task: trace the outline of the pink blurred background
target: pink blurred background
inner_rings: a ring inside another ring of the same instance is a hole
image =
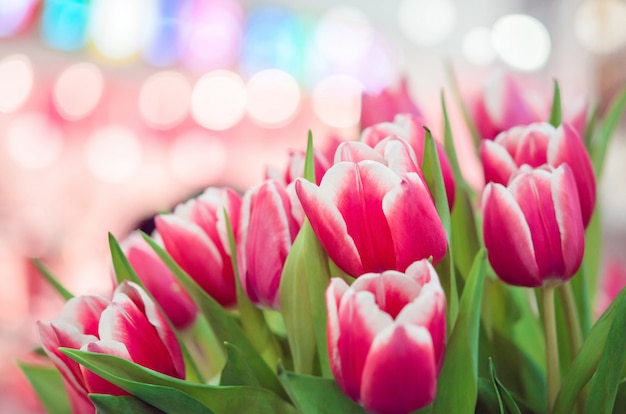
[[[408,0],[383,2],[374,1],[140,0],[0,0],[0,311],[0,412],[42,412],[14,361],[31,359],[30,351],[37,343],[35,321],[57,314],[63,302],[41,280],[29,259],[37,256],[77,295],[109,288],[108,231],[120,239],[145,219],[171,207],[210,185],[230,185],[240,190],[260,181],[267,165],[283,168],[289,149],[303,149],[310,129],[318,146],[334,136],[348,139],[357,137],[361,90],[372,93],[397,85],[401,76],[407,76],[411,92],[436,133],[441,127],[439,92],[446,89],[457,144],[464,156],[464,170],[475,184],[481,180],[467,142],[467,133],[450,95],[443,68],[446,61],[453,63],[465,98],[470,100],[496,72],[513,72],[538,100],[551,96],[552,79],[559,79],[565,105],[583,98],[600,104],[602,110],[626,82],[626,2],[619,0],[569,1]],[[625,129],[622,121],[613,141],[599,191],[605,237],[605,257],[626,261]]]

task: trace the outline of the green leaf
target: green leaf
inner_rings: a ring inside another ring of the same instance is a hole
[[[36,259],[32,259],[32,262],[44,278],[57,292],[62,298],[66,301],[74,297],[74,295],[63,286],[58,280],[40,260]]]
[[[438,381],[437,394],[433,406],[433,413],[469,413],[474,411],[477,399],[478,353],[478,344],[481,304],[486,268],[486,250],[481,249],[476,257],[462,295],[457,319],[449,339],[444,361]]]
[[[587,383],[592,377],[598,367],[600,361],[605,348],[611,327],[617,315],[622,315],[626,314],[626,288],[620,292],[607,309],[594,325],[591,330],[582,347],[567,372],[562,379],[561,389],[554,406],[553,411],[554,414],[567,414],[571,413],[577,398]]]
[[[593,141],[593,135],[597,124],[599,109],[599,105],[595,104],[591,110],[590,114],[589,114],[587,122],[586,129],[584,133],[584,140],[585,146],[589,152]]]
[[[470,113],[461,95],[457,79],[452,65],[448,62],[445,66],[447,76],[454,99],[461,111],[467,128],[472,138],[475,150],[477,151],[480,146],[481,141],[481,137]]]
[[[626,338],[626,305],[622,302],[622,306],[617,309],[617,312],[611,324],[603,351],[599,363],[597,371],[591,383],[589,395],[585,407],[585,414],[599,414],[604,413],[609,414],[612,412],[619,386],[622,381],[622,374],[626,361],[626,352],[624,352],[624,338]]]
[[[237,253],[237,249],[231,223],[225,208],[223,212],[225,220],[231,255],[231,261],[234,273],[236,288],[237,304],[241,319],[243,329],[252,344],[269,366],[274,367],[282,357],[280,348],[276,339],[266,323],[263,312],[252,303],[242,286],[238,266]]]
[[[97,375],[150,404],[167,412],[177,412],[207,414],[211,413],[220,414],[236,414],[244,412],[251,412],[285,414],[295,414],[295,408],[268,389],[249,386],[233,386],[223,387],[189,382],[164,375],[121,358],[111,355],[94,353],[64,348],[59,348],[62,352]]]
[[[300,414],[334,414],[338,413],[347,414],[367,414],[367,412],[359,405],[353,401],[340,389],[335,380],[331,379],[298,374],[284,370],[279,367],[279,377],[295,404]]]
[[[594,140],[591,149],[591,157],[597,177],[600,178],[602,174],[607,150],[610,140],[626,108],[626,88],[624,88],[612,101],[606,114],[602,121],[600,132],[598,139]]]
[[[242,385],[261,386],[261,385],[255,373],[250,367],[244,354],[235,346],[227,342],[225,346],[227,353],[227,359],[226,364],[221,374],[220,381],[220,385],[224,386],[235,385]]]
[[[314,152],[312,132],[310,129],[308,133],[307,145],[307,149],[305,155],[305,162],[304,167],[303,176],[308,182],[316,183],[315,169],[314,158]]]
[[[165,414],[163,411],[144,402],[143,401],[132,396],[116,396],[104,394],[90,394],[89,397],[93,403],[97,410],[97,414]]]
[[[557,81],[555,79],[554,84],[554,88],[552,106],[549,123],[556,128],[561,125],[562,121],[562,110],[560,90],[559,86]]]
[[[444,91],[442,91],[440,96],[444,121],[444,149],[450,161],[456,185],[464,189],[468,188],[467,184],[464,179],[458,158],[453,137],[446,104]]]
[[[48,414],[69,414],[72,412],[68,396],[64,387],[61,374],[55,368],[19,362],[18,364],[20,368],[25,375],[32,386],[38,398]]]
[[[521,414],[520,410],[517,404],[513,398],[510,392],[504,386],[497,377],[494,364],[491,358],[489,361],[491,382],[496,394],[501,414],[509,413],[516,414]]]
[[[232,316],[225,311],[220,304],[210,296],[188,275],[178,265],[162,247],[146,234],[142,233],[143,237],[172,272],[183,287],[191,296],[211,326],[216,336],[223,342],[229,342],[238,347],[246,356],[248,363],[255,373],[260,382],[264,387],[282,397],[287,398],[286,394],[273,370],[269,368]]]
[[[131,281],[143,287],[143,284],[138,277],[127,258],[115,237],[110,232],[108,236],[110,251],[117,282],[119,284],[126,280]]]

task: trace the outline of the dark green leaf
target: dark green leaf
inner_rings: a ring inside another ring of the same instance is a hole
[[[561,125],[562,121],[562,110],[560,90],[559,86],[557,81],[555,79],[554,84],[553,99],[552,103],[552,107],[549,121],[552,126],[557,127]]]
[[[244,354],[235,346],[229,343],[225,343],[225,347],[227,352],[227,359],[226,364],[221,374],[220,381],[220,385],[224,386],[237,385],[261,386],[254,372],[249,365]]]
[[[41,261],[37,259],[32,259],[32,262],[44,278],[57,292],[65,301],[70,299],[75,296],[66,289]]]
[[[93,353],[71,349],[61,348],[61,351],[77,362],[101,377],[148,403],[167,412],[231,414],[238,414],[244,412],[287,414],[295,414],[294,407],[269,390],[264,388],[248,386],[226,386],[222,387],[189,382],[164,375],[113,355]]]
[[[439,378],[436,397],[433,407],[433,413],[469,413],[474,411],[477,399],[478,355],[478,343],[481,305],[486,268],[486,250],[481,249],[475,259],[461,298],[458,316],[449,340],[443,365]]]
[[[611,324],[606,341],[599,363],[597,371],[591,382],[589,395],[585,407],[585,414],[600,414],[604,413],[609,414],[613,412],[613,408],[619,386],[622,380],[622,372],[626,362],[626,352],[624,352],[624,338],[626,338],[626,303],[622,302],[620,307],[616,311],[616,315]]]
[[[229,342],[236,346],[245,354],[249,364],[264,387],[287,399],[287,397],[275,373],[264,361],[232,316],[225,311],[220,304],[211,297],[188,275],[180,268],[167,252],[146,234],[142,233],[143,237],[173,273],[177,279],[194,300],[196,304],[210,324],[216,336],[223,342]]]
[[[501,413],[504,414],[508,413],[515,414],[521,414],[520,410],[516,403],[511,394],[502,383],[501,383],[496,374],[495,367],[492,360],[490,358],[490,373],[492,385],[495,391]]]
[[[21,362],[18,365],[31,384],[38,398],[46,410],[47,414],[68,414],[72,412],[67,394],[62,381],[62,376],[55,368],[29,364]]]
[[[323,378],[305,375],[301,375],[286,371],[279,368],[279,377],[295,404],[300,414],[367,414],[365,410],[359,405],[346,396],[333,379]]]
[[[97,414],[165,414],[164,412],[152,406],[133,396],[115,396],[103,394],[90,394],[89,397],[94,404],[97,410]]]

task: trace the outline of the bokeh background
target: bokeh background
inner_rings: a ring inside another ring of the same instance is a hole
[[[97,292],[110,286],[107,232],[120,238],[158,211],[165,211],[209,185],[230,185],[241,190],[261,180],[268,165],[283,169],[289,149],[303,149],[310,129],[318,146],[335,137],[354,138],[358,132],[361,95],[397,86],[403,77],[434,132],[441,130],[440,92],[446,90],[458,149],[466,155],[463,169],[477,187],[482,179],[467,144],[467,132],[451,96],[444,68],[447,63],[454,68],[464,98],[469,102],[503,73],[512,74],[539,106],[549,104],[554,78],[560,82],[566,111],[585,101],[599,105],[600,114],[626,83],[626,0],[340,0],[0,0],[0,413],[37,413],[42,411],[14,361],[28,360],[37,340],[36,321],[56,314],[63,303],[40,279],[29,258],[38,257],[75,293]],[[616,259],[626,261],[626,138],[622,121],[609,149],[609,160],[599,188],[606,262]]]

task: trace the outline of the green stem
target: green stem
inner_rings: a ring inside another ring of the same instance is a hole
[[[558,291],[563,302],[566,322],[571,355],[571,359],[573,360],[582,346],[582,334],[579,316],[571,284],[569,282],[559,286]]]
[[[557,337],[556,326],[554,298],[554,287],[544,287],[541,295],[542,301],[542,315],[545,341],[546,361],[548,396],[548,408],[547,413],[550,414],[557,396],[560,386],[560,378],[559,361]]]

